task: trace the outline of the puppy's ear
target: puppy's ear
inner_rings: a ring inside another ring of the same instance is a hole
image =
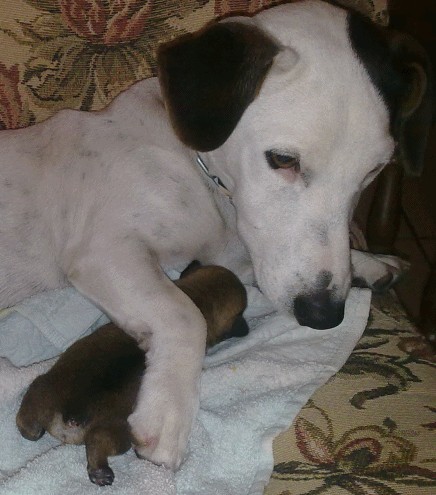
[[[178,136],[187,146],[200,151],[210,151],[222,145],[233,131],[246,108],[255,97],[279,47],[257,27],[242,22],[227,22],[213,25],[197,33],[188,35],[160,47],[158,54],[159,79],[170,118]]]
[[[225,338],[238,337],[243,337],[249,334],[249,327],[245,319],[242,315],[242,313],[236,317],[231,329],[230,330],[226,335]]]
[[[179,278],[181,279],[194,272],[198,270],[198,269],[202,267],[201,263],[197,260],[193,260],[181,273]]]
[[[422,171],[428,134],[434,117],[435,109],[434,76],[429,58],[424,49],[410,36],[377,26],[356,13],[350,13],[349,18],[349,34],[354,49],[366,67],[372,81],[379,91],[387,106],[390,113],[391,132],[397,143],[397,160],[403,165],[407,175],[418,176]]]

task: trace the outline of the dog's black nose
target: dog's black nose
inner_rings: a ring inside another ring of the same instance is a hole
[[[307,326],[316,329],[327,329],[332,328],[338,325],[343,321],[345,302],[334,299],[331,291],[327,290],[323,290],[315,293],[299,295],[295,298],[294,305],[294,314],[300,325]]]

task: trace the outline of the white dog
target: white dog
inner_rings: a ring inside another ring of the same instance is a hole
[[[411,171],[419,170],[424,138],[410,137],[410,127],[416,119],[428,128],[429,118],[425,103],[431,90],[424,59],[410,41],[392,37],[357,16],[316,0],[274,7],[250,19],[236,18],[219,23],[164,47],[159,53],[160,87],[157,78],[140,82],[122,94],[104,111],[93,113],[63,111],[41,125],[0,133],[0,232],[0,308],[11,305],[36,292],[72,284],[145,347],[149,345],[149,366],[130,422],[140,455],[174,469],[181,464],[198,403],[198,386],[205,346],[206,324],[196,305],[165,276],[163,269],[183,269],[193,260],[227,266],[247,281],[253,274],[260,288],[277,307],[294,313],[299,323],[321,329],[339,325],[353,276],[366,281],[367,286],[388,286],[400,269],[393,258],[382,259],[350,251],[348,229],[353,209],[362,190],[398,150]],[[211,178],[212,173],[221,179],[218,187]],[[209,177],[200,169],[208,167]]]

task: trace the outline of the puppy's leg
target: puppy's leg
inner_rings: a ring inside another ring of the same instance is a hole
[[[70,280],[79,290],[103,309],[119,326],[136,339],[142,349],[147,352],[147,370],[142,381],[135,410],[129,419],[138,454],[157,464],[162,464],[172,469],[178,468],[183,459],[193,421],[198,409],[199,380],[205,351],[206,333],[206,323],[200,311],[189,298],[167,278],[151,255],[148,255],[143,245],[127,241],[117,244],[110,240],[99,239],[92,246],[87,255],[75,260],[70,270]]]
[[[52,421],[54,409],[53,403],[54,399],[46,383],[46,377],[43,375],[34,380],[28,389],[24,396],[19,410],[16,417],[16,424],[22,436],[28,440],[36,441],[42,437]]]
[[[90,480],[94,483],[100,486],[111,485],[114,479],[114,474],[108,463],[108,456],[120,455],[126,452],[130,449],[131,445],[129,430],[127,421],[120,420],[115,422],[93,426],[87,433],[85,439],[87,459],[87,469]]]
[[[351,254],[353,285],[356,286],[369,288],[377,292],[382,292],[390,289],[408,269],[410,264],[398,257],[386,255],[376,255],[366,252],[359,251],[352,249]]]

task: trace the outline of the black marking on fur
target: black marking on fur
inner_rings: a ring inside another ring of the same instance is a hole
[[[364,65],[374,85],[379,91],[387,106],[390,118],[390,131],[397,144],[396,154],[398,162],[402,164],[409,175],[419,176],[423,170],[426,146],[430,128],[436,116],[436,106],[434,74],[429,56],[420,44],[410,36],[375,25],[368,20],[355,13],[350,13],[348,18],[350,39],[354,49]]]
[[[222,145],[233,131],[246,108],[254,99],[279,49],[276,43],[258,28],[235,22],[223,24],[215,24],[196,33],[187,35],[167,44],[160,46],[158,53],[159,79],[172,123],[180,139],[189,146],[200,151],[210,151]]]
[[[407,90],[407,82],[396,62],[387,40],[382,32],[382,28],[376,25],[362,15],[355,12],[349,12],[348,17],[348,24],[349,36],[354,50],[365,67],[369,75],[372,82],[379,92],[383,99],[387,107],[390,117],[391,133],[395,136],[395,131],[394,126],[397,119],[397,114],[399,110],[402,96]]]

